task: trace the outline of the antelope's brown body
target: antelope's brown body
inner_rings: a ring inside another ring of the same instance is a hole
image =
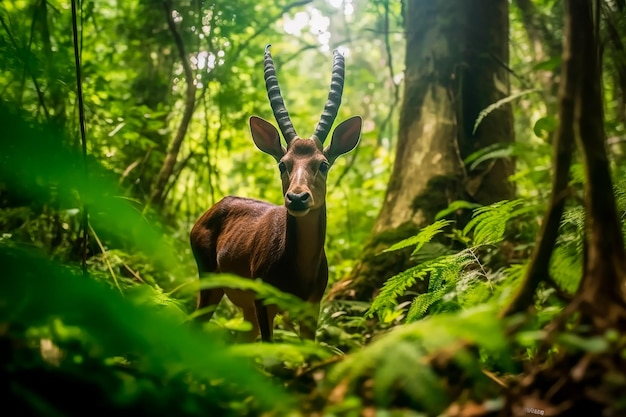
[[[328,278],[328,267],[323,246],[325,237],[320,226],[326,222],[325,206],[299,218],[289,215],[286,208],[261,201],[238,197],[226,197],[210,209],[198,220],[191,233],[191,243],[200,273],[213,272],[231,273],[247,278],[259,278],[281,290],[313,303],[319,303],[324,293]],[[215,304],[214,300],[224,293],[236,305],[243,309],[245,318],[253,323],[252,338],[259,334],[253,293],[239,290],[224,289],[220,290],[205,290],[200,293],[199,305]],[[268,310],[270,328],[276,309],[271,305]]]
[[[328,281],[328,266],[324,248],[326,229],[326,189],[327,173],[337,157],[355,148],[359,141],[362,121],[358,115],[347,120],[335,127],[330,145],[324,148],[323,143],[337,114],[343,87],[343,57],[336,51],[329,98],[315,131],[310,139],[303,139],[297,136],[281,97],[268,45],[265,54],[265,73],[266,85],[273,111],[286,142],[286,147],[282,147],[279,133],[272,124],[256,116],[250,117],[250,127],[255,146],[276,159],[280,172],[285,203],[281,206],[242,197],[226,197],[211,208],[195,223],[190,235],[191,245],[200,273],[233,273],[245,278],[259,278],[284,292],[290,293],[313,304],[317,312]],[[224,288],[201,290],[198,299],[198,309],[217,305],[224,295],[243,310],[244,318],[254,326],[249,339],[254,339],[260,331],[263,341],[272,340],[273,324],[276,308],[256,301],[253,292]],[[315,338],[315,327],[300,323],[301,337]],[[199,318],[210,319],[213,313],[209,312]]]

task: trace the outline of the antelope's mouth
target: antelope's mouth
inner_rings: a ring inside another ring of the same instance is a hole
[[[293,216],[296,217],[300,217],[304,216],[309,213],[310,209],[311,208],[305,207],[300,208],[298,207],[287,207],[288,213]]]

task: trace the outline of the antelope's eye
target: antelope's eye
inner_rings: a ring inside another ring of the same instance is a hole
[[[280,163],[279,161],[278,167],[280,171],[281,174],[285,173],[286,169],[287,169],[285,163],[281,161]]]
[[[319,167],[319,171],[322,173],[327,173],[330,167],[329,163],[324,161],[324,162],[321,163]]]

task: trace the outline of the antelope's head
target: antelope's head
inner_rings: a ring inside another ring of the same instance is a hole
[[[340,123],[333,132],[331,142],[328,146],[324,147],[324,142],[328,135],[339,110],[343,88],[345,69],[344,57],[335,49],[330,90],[327,102],[313,134],[309,139],[300,138],[296,133],[281,95],[274,65],[268,45],[265,50],[264,69],[266,88],[274,116],[283,135],[286,145],[282,147],[278,130],[269,122],[255,115],[250,118],[251,133],[256,146],[262,151],[274,157],[278,164],[282,181],[285,206],[291,216],[305,216],[310,210],[320,208],[325,204],[327,173],[337,157],[350,151],[356,147],[359,141],[362,123],[361,116],[355,116]]]

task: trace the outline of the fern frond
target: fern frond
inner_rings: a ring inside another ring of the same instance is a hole
[[[624,216],[624,212],[626,212],[626,180],[623,179],[616,182],[614,186],[617,206],[619,210],[622,214],[622,218]]]
[[[481,204],[473,203],[468,201],[460,200],[455,200],[448,205],[448,207],[438,212],[435,216],[435,220],[441,219],[459,210],[464,209],[475,209],[481,207]]]
[[[511,156],[513,154],[514,150],[513,146],[509,144],[497,143],[481,149],[473,153],[463,160],[464,164],[469,167],[470,170],[473,170],[477,167],[483,162],[493,159],[504,158]]]
[[[439,290],[418,295],[413,301],[407,313],[406,322],[410,323],[418,320],[425,316],[428,310],[433,304],[442,299],[446,292],[446,288],[437,289]]]
[[[519,199],[515,200],[504,200],[487,206],[481,207],[475,210],[472,218],[468,223],[463,230],[463,235],[466,236],[473,230],[474,234],[473,241],[475,245],[495,244],[499,242],[503,239],[507,222],[513,218],[527,212],[535,209],[535,207],[528,204],[528,200]]]
[[[437,315],[408,325],[398,327],[376,339],[372,343],[348,356],[329,371],[327,381],[337,384],[344,384],[348,391],[347,395],[354,395],[360,387],[359,381],[372,377],[375,381],[375,393],[374,400],[377,405],[383,406],[400,391],[430,415],[439,415],[449,403],[445,382],[437,374],[428,359],[441,349],[448,349],[462,340],[478,346],[487,355],[493,356],[501,369],[513,369],[507,341],[504,335],[503,326],[493,307],[482,306],[476,308],[460,312]],[[461,349],[454,354],[453,361],[467,370],[470,385],[479,384],[484,381],[479,358]]]
[[[481,111],[478,116],[475,122],[472,133],[473,135],[482,121],[488,114],[497,109],[503,105],[508,103],[518,98],[528,94],[540,91],[539,89],[529,89],[511,95],[504,98],[490,105]]]
[[[442,232],[444,228],[453,222],[449,220],[439,220],[421,229],[418,234],[398,242],[382,252],[390,252],[412,246],[415,246],[413,253],[418,252],[424,244],[429,242],[433,237]]]
[[[256,293],[258,298],[263,300],[264,304],[273,304],[278,306],[280,310],[288,311],[291,317],[297,318],[301,320],[316,317],[316,313],[309,303],[304,302],[296,296],[279,290],[273,286],[260,280],[253,280],[241,277],[231,274],[219,273],[202,274],[202,278],[198,283],[198,290],[220,288],[226,288],[252,291]],[[190,318],[194,318],[198,312],[190,314]]]
[[[561,246],[556,246],[553,252],[550,263],[550,275],[559,287],[571,294],[575,293],[579,285],[582,275],[582,256],[578,254],[576,249],[568,248]]]
[[[493,295],[494,291],[492,282],[484,279],[475,279],[471,284],[467,285],[464,289],[457,292],[457,298],[461,307],[473,307],[489,301],[489,300]]]
[[[430,263],[433,261],[423,263],[408,269],[388,279],[383,286],[380,292],[373,301],[372,304],[366,314],[367,317],[372,317],[374,313],[378,313],[379,317],[382,317],[386,311],[392,310],[397,304],[397,298],[403,294],[409,288],[419,279],[423,279],[428,275]]]
[[[468,261],[468,255],[465,251],[450,255],[442,256],[420,264],[390,278],[386,281],[377,297],[376,297],[367,313],[368,317],[377,312],[381,318],[384,313],[394,308],[397,304],[397,298],[400,296],[418,280],[430,275],[429,288],[429,292],[437,290],[440,287],[445,286],[445,282],[456,282],[456,276],[460,270],[466,266]]]
[[[574,226],[576,230],[582,230],[584,226],[585,216],[585,212],[584,207],[580,206],[576,206],[568,208],[564,211],[561,220],[561,227],[565,226],[570,225]]]
[[[448,256],[445,262],[438,262],[435,267],[430,270],[431,274],[430,276],[428,292],[417,296],[413,301],[408,311],[406,321],[411,322],[418,320],[424,316],[432,305],[442,299],[455,288],[463,269],[469,265],[475,259],[470,255],[469,250],[465,250],[456,254]]]

